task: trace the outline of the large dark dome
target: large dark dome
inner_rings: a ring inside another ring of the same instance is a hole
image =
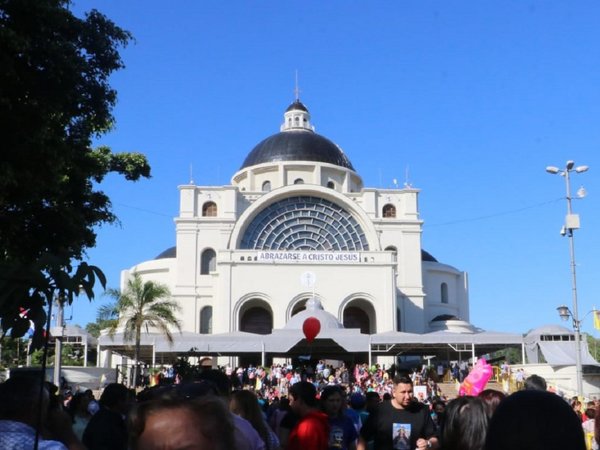
[[[267,138],[254,147],[254,148],[248,155],[242,165],[241,169],[264,163],[283,161],[311,161],[328,163],[347,168],[354,171],[352,164],[340,148],[328,139],[311,131],[297,130],[299,131],[286,131],[278,133]]]
[[[172,258],[176,258],[177,254],[177,248],[178,247],[174,246],[167,249],[162,252],[157,256],[154,258],[155,260],[162,259]]]

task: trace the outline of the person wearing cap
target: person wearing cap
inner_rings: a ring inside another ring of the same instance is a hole
[[[292,411],[300,418],[290,433],[287,444],[286,450],[327,450],[329,438],[329,425],[327,415],[319,410],[316,388],[311,382],[301,381],[291,385],[289,392],[290,406]]]

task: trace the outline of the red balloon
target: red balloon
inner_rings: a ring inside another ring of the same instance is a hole
[[[313,341],[320,331],[321,326],[320,322],[317,318],[313,317],[308,317],[304,322],[302,328],[307,341],[309,344]]]

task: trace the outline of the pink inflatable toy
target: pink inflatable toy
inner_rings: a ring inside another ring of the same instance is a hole
[[[461,384],[459,390],[459,395],[462,396],[466,395],[477,396],[482,391],[483,391],[488,381],[491,377],[493,372],[492,366],[486,362],[485,358],[480,358],[471,371]]]

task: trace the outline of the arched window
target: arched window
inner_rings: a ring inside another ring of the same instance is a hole
[[[289,197],[271,204],[262,210],[247,227],[239,246],[240,249],[264,250],[355,251],[369,250],[366,234],[351,213],[326,199],[301,195]]]
[[[212,319],[213,311],[212,306],[206,306],[201,309],[200,316],[200,334],[212,334]]]
[[[210,201],[203,204],[202,211],[202,216],[207,217],[216,217],[217,215],[217,206],[214,202]]]
[[[448,287],[446,283],[442,283],[441,286],[441,303],[443,303],[447,304],[448,302]]]
[[[395,218],[396,216],[396,210],[395,206],[390,204],[386,204],[383,208],[383,217],[386,218]]]
[[[273,322],[271,313],[262,307],[252,307],[243,312],[240,322],[240,331],[261,334],[271,334],[273,327]]]
[[[271,185],[270,181],[264,181],[262,185],[262,191],[265,192],[269,192],[271,189]]]
[[[335,183],[332,181],[328,181],[327,183],[327,187],[331,189],[335,189]]]
[[[201,274],[208,274],[216,270],[216,252],[212,249],[207,249],[202,252],[201,259]]]
[[[304,180],[302,178],[298,178],[294,180],[294,184],[304,184]]]

